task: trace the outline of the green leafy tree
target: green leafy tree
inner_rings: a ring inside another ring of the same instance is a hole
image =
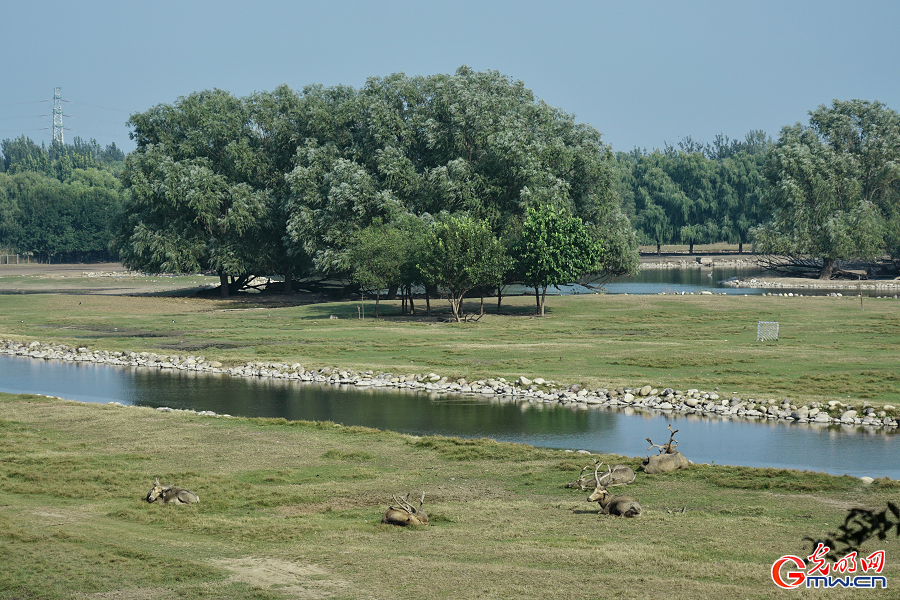
[[[379,316],[380,291],[392,285],[397,285],[402,280],[404,264],[409,250],[402,230],[376,223],[357,232],[349,247],[348,260],[352,272],[351,279],[360,285],[361,289],[373,292],[376,298],[375,319]]]
[[[571,283],[596,269],[603,249],[592,237],[580,218],[568,215],[562,210],[546,204],[540,207],[528,209],[517,257],[526,285],[534,287],[538,314],[544,316],[545,298],[547,286]]]
[[[873,259],[885,251],[894,254],[898,231],[896,221],[900,170],[900,115],[879,102],[834,100],[831,107],[822,106],[811,112],[809,126],[798,124],[784,128],[772,151],[767,171],[770,186],[766,204],[772,215],[772,219],[755,231],[754,244],[757,252],[795,257],[814,257],[822,260],[820,279],[830,279],[836,261],[852,259]]]
[[[87,170],[75,169],[69,182],[63,183],[54,178],[32,171],[22,171],[12,175],[0,174],[0,243],[11,249],[34,253],[51,261],[98,258],[107,258],[107,248],[111,238],[111,225],[120,208],[121,198],[117,180],[108,173],[101,173],[94,169]]]
[[[54,175],[53,165],[45,148],[38,146],[30,139],[23,135],[13,140],[5,139],[0,143],[0,149],[3,155],[2,165],[4,171],[10,174],[21,172],[35,172],[50,176]]]
[[[311,255],[317,269],[335,276],[346,273],[345,248],[355,232],[380,219],[387,224],[406,212],[415,215],[464,212],[476,219],[487,220],[496,236],[520,229],[526,207],[554,201],[608,235],[620,234],[619,206],[614,190],[613,156],[594,128],[574,122],[573,117],[536,99],[523,83],[493,71],[477,72],[463,66],[454,74],[412,78],[402,74],[370,79],[360,91],[307,88],[300,102],[311,120],[332,112],[341,128],[318,126],[305,128],[295,167],[287,179],[291,188],[287,235],[291,248]],[[627,236],[620,247],[630,247]],[[616,226],[605,227],[607,219]]]
[[[692,253],[694,244],[724,241],[739,244],[739,251],[743,251],[743,244],[750,240],[750,229],[760,222],[761,200],[766,184],[762,171],[771,142],[762,131],[752,131],[741,142],[718,134],[712,144],[703,145],[687,136],[677,147],[666,145],[663,151],[644,152],[637,149],[629,153],[618,153],[616,192],[622,203],[623,209],[635,225],[643,242],[656,245],[659,253],[663,243],[686,243]]]
[[[418,268],[425,283],[435,285],[446,293],[453,315],[457,322],[461,321],[461,305],[466,293],[479,286],[497,286],[503,279],[504,275],[512,266],[512,259],[508,256],[501,240],[495,237],[487,221],[473,219],[466,216],[454,216],[435,223],[425,242]]]
[[[587,225],[591,237],[596,240],[602,249],[597,264],[590,274],[590,280],[595,283],[603,284],[620,277],[637,274],[640,270],[639,245],[638,235],[627,216],[623,213],[618,211],[612,211],[607,217],[599,219],[599,225]]]
[[[274,254],[280,246],[269,221],[272,211],[270,191],[254,185],[253,175],[258,169],[259,155],[252,146],[250,113],[243,101],[220,89],[195,93],[180,99],[173,105],[159,105],[145,112],[131,115],[137,149],[126,158],[123,181],[127,194],[125,211],[114,246],[128,267],[155,272],[195,272],[203,269],[219,273],[223,297],[245,285],[254,275],[274,272]]]

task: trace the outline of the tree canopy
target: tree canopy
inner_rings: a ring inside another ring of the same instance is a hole
[[[592,237],[579,218],[567,215],[550,204],[545,204],[537,208],[529,208],[521,240],[516,252],[525,284],[535,288],[538,315],[544,316],[545,299],[548,286],[570,283],[595,270],[604,250],[599,242]]]
[[[115,245],[127,265],[153,271],[214,270],[237,286],[255,274],[284,273],[289,286],[291,272],[343,279],[362,277],[359,246],[376,243],[372,236],[393,234],[392,224],[403,221],[410,232],[421,229],[412,222],[428,223],[440,212],[484,225],[496,240],[520,235],[527,209],[550,203],[581,219],[592,234],[617,251],[609,263],[597,262],[597,271],[618,274],[635,269],[638,245],[613,189],[615,160],[598,131],[537,99],[522,83],[493,71],[477,72],[463,66],[453,75],[411,77],[401,74],[369,79],[362,88],[309,86],[298,93],[284,86],[241,99],[221,90],[200,92],[131,116],[137,150],[127,157],[122,179],[129,196]],[[394,285],[423,280],[409,272],[409,259]],[[385,226],[361,233],[379,222]]]
[[[0,143],[0,245],[8,252],[30,253],[42,260],[110,260],[108,248],[112,235],[112,224],[121,209],[121,187],[114,171],[120,165],[113,159],[114,145],[102,150],[94,139],[87,143],[76,137],[73,144],[54,143],[50,147],[40,146],[24,136],[13,140],[6,139]]]
[[[853,259],[873,259],[885,253],[897,256],[900,249],[900,121],[900,115],[879,102],[858,100],[844,101],[835,100],[830,107],[822,105],[810,113],[809,125],[797,124],[783,128],[779,139],[772,150],[766,171],[769,186],[765,201],[766,208],[771,212],[771,220],[756,230],[754,237],[758,252],[796,257],[809,257],[822,259],[820,278],[830,278],[835,261]]]
[[[122,179],[127,191],[125,213],[114,245],[125,265],[153,272],[196,272],[202,269],[220,274],[223,296],[229,292],[228,275],[237,280],[236,287],[253,276],[275,271],[273,255],[280,242],[270,236],[271,198],[268,188],[255,184],[253,176],[258,169],[259,157],[252,145],[250,114],[245,101],[219,89],[182,97],[174,106],[160,105],[130,118],[138,148],[126,158]]]
[[[486,220],[476,220],[469,217],[451,217],[434,224],[430,235],[426,237],[418,268],[424,282],[435,285],[446,292],[453,315],[458,323],[461,319],[461,304],[466,293],[479,286],[498,286],[505,274],[512,266],[512,259],[508,256],[501,240],[494,236]]]
[[[742,142],[719,134],[712,144],[703,145],[688,136],[675,147],[666,145],[664,149],[648,153],[637,149],[629,153],[617,153],[617,178],[614,187],[621,200],[623,211],[630,216],[643,243],[657,245],[657,252],[663,244],[687,244],[691,253],[694,245],[724,242],[739,244],[739,252],[751,238],[751,229],[762,221],[761,199],[766,184],[763,171],[771,141],[762,131],[751,131]]]

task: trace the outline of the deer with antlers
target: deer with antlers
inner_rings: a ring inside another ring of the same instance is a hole
[[[655,447],[659,449],[659,454],[654,456],[649,456],[642,461],[642,468],[645,473],[650,474],[655,474],[667,472],[672,472],[687,467],[691,462],[679,451],[675,450],[677,443],[673,436],[680,430],[672,430],[671,423],[668,427],[670,434],[669,441],[663,445],[654,445],[649,437],[645,439],[652,445],[646,450],[649,450]]]
[[[422,508],[426,492],[422,492],[418,509],[409,502],[410,493],[408,493],[405,499],[396,495],[392,496],[394,501],[399,507],[389,506],[382,519],[382,523],[403,526],[413,525],[420,526],[425,526],[429,525],[428,515]]]
[[[631,518],[642,515],[642,509],[637,500],[630,496],[618,495],[613,495],[606,489],[610,487],[624,485],[634,480],[633,471],[631,481],[616,483],[598,483],[595,490],[588,498],[589,502],[598,502],[600,506],[599,514],[604,514]],[[609,466],[606,474],[599,474],[599,469],[602,462],[595,461],[594,479],[598,482],[605,480],[612,480],[613,471]]]
[[[627,484],[633,482],[636,476],[634,471],[630,468],[620,464],[610,468],[609,467],[607,472],[600,475],[600,480],[597,479],[597,470],[592,478],[588,479],[585,478],[585,473],[590,470],[591,465],[586,465],[582,470],[578,478],[574,481],[567,484],[566,488],[579,488],[583,491],[602,485],[618,484]],[[604,462],[594,459],[594,467],[600,467]]]

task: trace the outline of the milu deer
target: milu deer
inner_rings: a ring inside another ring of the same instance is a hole
[[[620,495],[612,495],[607,489],[607,487],[622,485],[626,483],[617,483],[615,484],[598,484],[595,490],[588,498],[589,502],[598,502],[601,508],[598,514],[603,514],[627,517],[635,517],[642,514],[642,509],[639,503],[633,497]],[[600,481],[605,475],[598,475],[599,467],[601,463],[597,462],[594,475],[596,481]],[[606,476],[611,477],[612,471],[609,467]]]
[[[675,471],[686,467],[690,465],[690,461],[679,451],[675,450],[677,443],[673,436],[680,430],[673,431],[670,424],[668,428],[670,432],[670,437],[668,442],[663,445],[659,445],[653,444],[650,438],[646,438],[651,445],[647,450],[649,450],[655,447],[659,449],[659,454],[654,456],[650,456],[644,459],[641,467],[646,474],[655,474]]]
[[[194,493],[182,488],[171,486],[162,486],[157,478],[154,485],[148,493],[145,500],[149,503],[159,502],[163,504],[184,504],[199,503],[199,497]]]
[[[568,488],[579,488],[583,491],[602,485],[615,485],[632,483],[635,478],[635,472],[630,468],[622,464],[609,468],[607,472],[600,474],[600,480],[597,479],[597,473],[596,469],[593,477],[586,479],[584,474],[592,467],[589,465],[583,467],[578,479],[565,485]],[[594,459],[594,466],[598,467],[604,463]]]
[[[411,505],[409,501],[409,493],[405,499],[396,495],[392,496],[394,501],[399,507],[389,506],[382,519],[382,523],[403,526],[411,525],[424,526],[429,525],[428,515],[422,508],[425,496],[425,492],[423,492],[420,499],[420,503],[418,508]]]

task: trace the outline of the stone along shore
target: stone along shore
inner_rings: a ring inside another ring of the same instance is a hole
[[[244,366],[224,367],[219,361],[208,361],[202,356],[162,355],[145,352],[112,352],[33,341],[28,343],[0,339],[0,354],[89,363],[201,372],[240,377],[262,377],[337,385],[352,385],[361,388],[388,388],[442,394],[454,394],[510,401],[591,407],[646,409],[665,413],[693,414],[757,420],[775,420],[826,425],[832,424],[886,428],[897,428],[900,414],[893,405],[885,404],[880,410],[863,401],[860,409],[835,401],[797,405],[786,399],[782,401],[720,396],[716,387],[713,391],[660,389],[647,385],[631,387],[588,389],[577,384],[567,385],[537,377],[533,380],[521,375],[514,383],[502,378],[468,381],[462,378],[451,381],[435,373],[398,375],[390,373],[346,370],[325,367],[317,370],[305,370],[299,363],[249,362]]]

